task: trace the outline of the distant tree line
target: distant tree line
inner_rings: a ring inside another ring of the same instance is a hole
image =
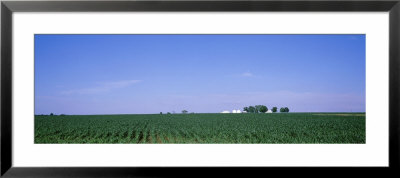
[[[66,114],[60,114],[58,115],[53,113],[49,113],[51,114],[48,114],[48,116],[66,116]],[[42,116],[46,116],[46,114],[39,114]]]
[[[182,112],[181,110],[182,114],[186,114],[189,112],[186,110],[182,110]],[[175,111],[172,111],[172,114],[175,114]],[[171,114],[171,112],[167,112],[167,114]],[[164,113],[160,112],[160,116],[161,115]],[[192,113],[194,113],[193,111]]]
[[[268,107],[264,105],[254,105],[256,106],[251,106],[245,107],[244,106],[243,111],[245,111],[249,113],[266,113],[268,111]],[[280,107],[280,112],[289,112],[289,108],[287,107],[282,107],[281,109]],[[276,113],[278,108],[276,107],[274,107],[270,110],[274,113]]]

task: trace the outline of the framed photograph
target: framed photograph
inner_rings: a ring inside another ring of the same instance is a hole
[[[177,176],[190,173],[207,176],[212,170],[216,173],[238,173],[265,174],[265,172],[285,174],[295,171],[306,175],[312,169],[329,170],[343,168],[354,173],[393,172],[399,167],[399,81],[400,60],[399,37],[400,1],[281,1],[1,1],[1,177],[90,177]],[[343,171],[331,171],[338,176]]]

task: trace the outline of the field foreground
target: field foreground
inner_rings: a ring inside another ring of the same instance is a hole
[[[35,143],[148,143],[365,143],[366,138],[365,123],[365,113],[282,113],[260,114],[245,114],[162,114],[112,115],[77,115],[57,116],[35,115]]]

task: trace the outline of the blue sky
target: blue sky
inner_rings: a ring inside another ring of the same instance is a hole
[[[241,109],[245,106],[262,104],[268,107],[289,107],[292,112],[365,112],[365,35],[35,35],[35,114],[48,114],[52,112],[58,114],[133,114],[141,113],[180,112],[184,109],[198,113],[212,113],[226,110]]]

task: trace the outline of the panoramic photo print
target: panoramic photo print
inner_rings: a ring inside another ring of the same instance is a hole
[[[295,35],[267,34],[87,34],[35,34],[34,72],[35,92],[34,140],[35,144],[178,144],[366,144],[366,65],[365,46],[366,36],[362,34],[301,34]]]

